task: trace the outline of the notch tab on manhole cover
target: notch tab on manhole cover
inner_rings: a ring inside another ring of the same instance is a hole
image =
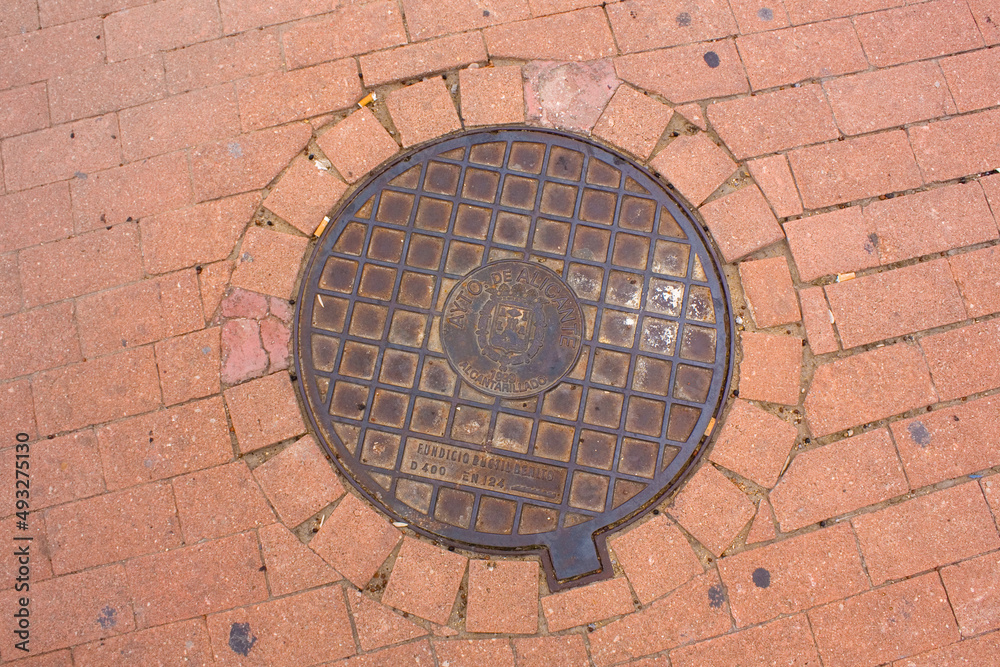
[[[731,373],[732,326],[725,283],[714,255],[689,211],[645,169],[583,137],[547,130],[502,127],[454,135],[409,151],[363,183],[336,213],[306,266],[296,320],[296,360],[299,382],[313,427],[343,473],[379,509],[423,534],[457,547],[490,553],[540,552],[552,590],[612,574],[603,534],[639,516],[678,485],[705,446],[709,424],[721,413]]]

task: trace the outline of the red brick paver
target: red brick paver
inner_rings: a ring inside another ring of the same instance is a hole
[[[792,425],[744,400],[738,400],[733,403],[722,430],[719,434],[710,455],[712,461],[764,487],[773,487],[779,478],[797,436],[797,429]]]
[[[660,515],[613,539],[610,545],[627,575],[641,604],[646,604],[673,590],[697,574],[702,573],[702,567],[682,532],[664,516]],[[625,611],[631,611],[631,596],[619,596],[602,601],[612,608],[628,607]],[[561,593],[558,597],[561,601],[587,599],[582,591]],[[569,627],[558,621],[557,625]],[[601,620],[599,616],[591,620]],[[577,612],[581,616],[588,616]]]

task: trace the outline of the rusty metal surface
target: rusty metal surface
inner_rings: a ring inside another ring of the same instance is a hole
[[[690,214],[653,176],[622,156],[581,137],[549,130],[504,128],[457,134],[408,152],[366,181],[334,216],[307,265],[297,309],[295,349],[299,386],[319,438],[344,474],[384,513],[445,544],[492,553],[539,551],[552,590],[612,575],[604,534],[640,515],[678,485],[708,441],[707,426],[721,413],[731,374],[732,326],[725,283],[713,253]]]

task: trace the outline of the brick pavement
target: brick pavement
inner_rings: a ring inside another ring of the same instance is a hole
[[[28,665],[204,664],[469,665],[922,665],[995,664],[1000,638],[1000,448],[996,444],[1000,357],[1000,4],[995,0],[538,0],[334,3],[328,0],[9,0],[0,11],[0,446],[3,539],[14,535],[13,438],[21,431],[32,441],[32,658],[13,647],[14,561],[2,560],[0,661]],[[714,448],[681,492],[640,523],[611,536],[616,578],[552,595],[533,560],[497,560],[443,550],[388,523],[343,485],[309,434],[288,373],[291,315],[299,265],[326,213],[364,174],[405,147],[466,127],[523,122],[566,127],[615,145],[658,173],[698,210],[726,262],[740,336],[734,397]]]

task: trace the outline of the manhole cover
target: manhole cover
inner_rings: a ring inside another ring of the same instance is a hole
[[[299,381],[314,428],[344,474],[381,510],[424,534],[454,546],[491,553],[540,551],[552,590],[612,575],[603,533],[633,519],[678,485],[705,445],[710,422],[720,414],[730,378],[732,332],[726,287],[714,257],[692,216],[651,175],[627,159],[585,139],[555,131],[515,128],[464,133],[410,151],[362,185],[334,217],[306,267],[296,325],[296,359]]]

